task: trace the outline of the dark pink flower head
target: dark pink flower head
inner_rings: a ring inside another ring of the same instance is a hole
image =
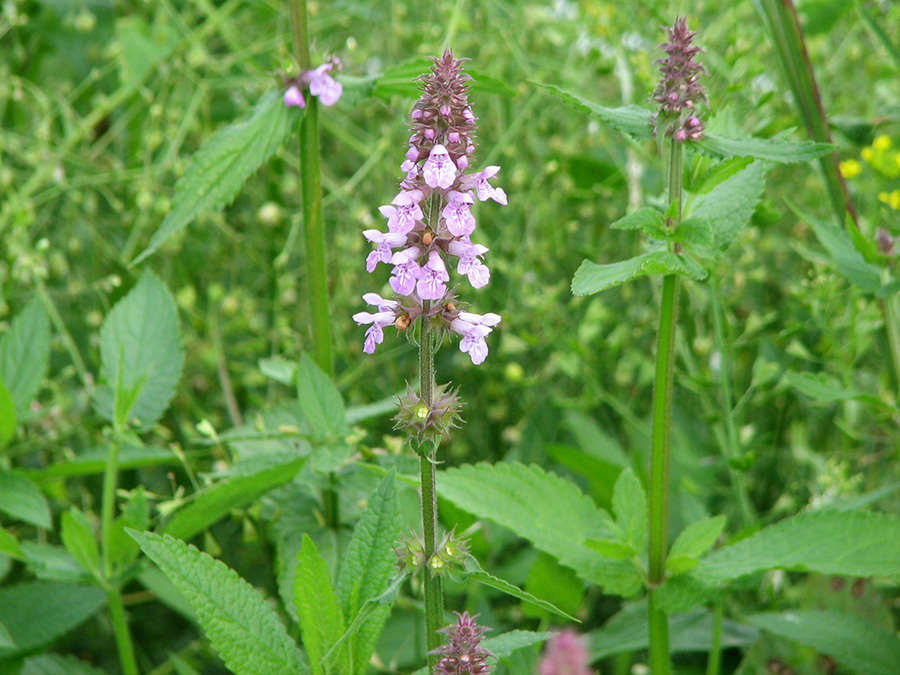
[[[664,28],[668,41],[658,46],[667,53],[667,57],[656,61],[659,66],[661,78],[651,98],[659,105],[659,112],[653,116],[654,128],[660,117],[666,125],[666,134],[674,136],[679,141],[701,139],[703,130],[702,123],[697,114],[699,105],[705,105],[707,101],[704,88],[699,82],[700,75],[707,74],[706,69],[695,60],[696,55],[705,51],[691,44],[696,34],[687,28],[686,18],[678,18],[672,28]]]
[[[593,675],[588,666],[589,656],[578,633],[571,629],[565,629],[549,640],[539,666],[539,675]]]
[[[456,625],[451,625],[439,631],[446,634],[448,643],[430,652],[442,656],[433,671],[434,675],[489,675],[492,668],[485,663],[488,656],[494,656],[491,652],[480,646],[483,634],[491,629],[477,625],[476,620],[478,615],[471,617],[467,611],[461,614],[457,613],[458,620]]]

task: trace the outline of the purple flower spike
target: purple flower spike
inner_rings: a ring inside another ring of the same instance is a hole
[[[666,125],[666,134],[671,135],[678,141],[697,140],[703,137],[703,129],[701,121],[695,111],[698,105],[705,105],[707,100],[704,88],[699,81],[700,76],[707,73],[706,69],[694,59],[705,50],[691,44],[696,34],[687,28],[686,18],[681,17],[676,20],[673,27],[666,28],[667,42],[658,46],[667,53],[667,57],[656,61],[660,71],[660,80],[653,94],[653,100],[659,104],[659,111],[653,118],[654,130],[658,121],[663,120]]]
[[[284,102],[287,107],[294,107],[305,108],[305,101],[300,89],[296,86],[291,86],[285,93],[283,98]]]
[[[554,636],[548,643],[539,667],[539,675],[593,675],[588,666],[589,656],[578,633],[571,629],[566,629]]]
[[[492,629],[476,625],[476,620],[478,616],[472,617],[466,611],[462,614],[457,613],[458,620],[456,625],[451,625],[438,631],[446,634],[448,643],[430,652],[442,656],[434,669],[434,675],[489,675],[492,669],[485,662],[488,656],[494,656],[491,652],[480,646],[484,633]]]
[[[429,187],[445,189],[449,188],[455,180],[457,168],[450,156],[448,151],[445,146],[438,144],[431,149],[428,159],[423,168],[423,176],[426,183]]]

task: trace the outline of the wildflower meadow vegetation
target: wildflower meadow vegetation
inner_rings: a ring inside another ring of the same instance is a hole
[[[8,0],[0,9],[0,675],[377,675],[897,675],[900,671],[900,287],[900,5],[886,0],[582,1],[405,2]]]

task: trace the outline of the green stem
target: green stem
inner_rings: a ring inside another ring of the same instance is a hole
[[[881,301],[882,309],[892,365],[894,369],[895,378],[899,387],[900,385],[900,315],[897,308],[896,298],[892,296],[886,298]]]
[[[422,499],[422,519],[426,561],[430,560],[436,551],[438,543],[438,525],[436,479],[436,460],[437,442],[427,440],[419,446]],[[425,299],[423,303],[423,315],[420,320],[419,361],[420,383],[420,399],[430,412],[433,406],[434,378],[434,336],[428,316],[431,303]],[[441,578],[426,566],[424,588],[426,631],[426,644],[429,652],[442,645],[441,636],[437,631],[443,627],[443,599]],[[435,655],[429,655],[430,666],[434,666],[439,658]]]
[[[651,671],[653,675],[668,675],[671,671],[667,615],[656,607],[655,591],[664,581],[666,556],[668,551],[670,451],[676,321],[679,280],[677,275],[670,274],[663,277],[653,397],[649,505],[649,539],[648,552],[650,592],[649,599],[649,626]],[[680,224],[682,216],[682,178],[683,166],[681,145],[670,138],[669,146],[668,195],[669,204],[678,203],[674,227]]]
[[[305,108],[301,123],[300,135],[301,186],[305,232],[305,241],[314,352],[316,363],[330,377],[334,374],[330,326],[324,226],[322,211],[322,192],[320,170],[318,117],[318,102],[315,97],[307,95]],[[311,66],[307,25],[306,0],[290,0],[290,11],[294,53],[301,70],[309,70]]]
[[[723,601],[720,597],[716,602],[714,607],[711,643],[707,665],[706,675],[719,675],[721,664],[721,646],[723,615]]]
[[[104,473],[101,512],[101,536],[103,575],[106,580],[110,579],[114,572],[112,562],[111,546],[112,528],[115,515],[115,500],[117,484],[118,462],[120,439],[118,432],[114,432],[116,436],[111,442]]]
[[[121,664],[123,675],[138,675],[138,669],[125,611],[119,588],[112,587],[107,589],[107,599]]]
[[[734,406],[731,386],[732,366],[732,353],[725,335],[725,323],[721,295],[716,283],[709,283],[708,287],[713,311],[714,335],[717,352],[720,356],[720,366],[718,370],[722,400],[722,415],[727,443],[725,450],[732,485],[738,501],[743,527],[748,527],[755,521],[743,474],[733,466],[732,462],[740,457],[740,445],[734,415]]]

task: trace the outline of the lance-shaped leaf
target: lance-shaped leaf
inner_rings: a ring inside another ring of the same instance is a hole
[[[717,157],[751,156],[760,159],[782,163],[791,163],[808,161],[828,154],[834,150],[834,146],[830,144],[805,141],[798,143],[780,139],[736,138],[731,138],[713,133],[706,133],[704,138],[694,143],[698,148],[704,152]]]
[[[44,529],[51,529],[51,511],[46,499],[40,489],[29,479],[17,473],[0,472],[0,512],[6,513],[14,519],[23,521]]]
[[[346,649],[341,649],[327,661],[323,662],[323,657],[344,633],[344,618],[335,593],[327,566],[309,536],[304,533],[294,583],[294,603],[297,611],[304,644],[313,675],[338,674],[349,672],[349,655]]]
[[[660,274],[675,274],[700,282],[708,276],[708,272],[696,262],[684,256],[666,250],[655,250],[628,260],[610,264],[598,264],[585,260],[573,276],[572,291],[574,295],[588,295],[608,289],[637,277]]]
[[[369,499],[367,507],[357,524],[342,563],[336,586],[338,596],[348,622],[354,620],[366,605],[367,601],[377,598],[387,590],[396,569],[396,558],[393,547],[400,534],[401,524],[394,472],[390,471]],[[389,604],[374,609],[356,633],[350,638],[354,672],[358,674],[364,673],[378,637],[390,611]]]
[[[605,122],[614,128],[638,140],[648,140],[653,137],[651,117],[652,113],[645,109],[634,105],[615,108],[609,108],[599,105],[573,93],[564,90],[554,85],[532,82],[569,105],[581,111],[596,114]]]
[[[103,384],[96,392],[95,399],[98,410],[108,419],[119,425],[135,420],[146,428],[156,422],[168,406],[173,396],[182,369],[183,355],[180,343],[176,305],[166,286],[150,272],[145,272],[132,290],[114,306],[104,321],[100,331],[101,368],[100,379]]]
[[[147,532],[129,531],[145,552],[189,600],[211,643],[231,671],[237,675],[304,675],[310,672],[299,651],[275,612],[254,588],[223,563],[179,540]]]
[[[185,173],[176,184],[172,207],[146,248],[131,264],[138,264],[154,252],[170,237],[184,228],[203,210],[219,210],[231,203],[247,179],[280,148],[302,113],[302,109],[285,107],[279,92],[273,91],[263,96],[254,108],[251,116],[248,120],[222,128],[214,133],[197,153]]]
[[[42,383],[48,367],[50,350],[50,332],[49,319],[40,298],[35,296],[12,321],[9,329],[0,339],[0,378],[7,389],[18,418],[27,410]]]

